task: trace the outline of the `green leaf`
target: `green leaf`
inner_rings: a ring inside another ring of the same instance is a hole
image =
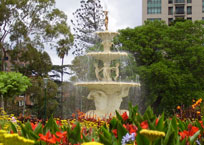
[[[20,124],[21,130],[21,134],[22,132],[23,137],[27,138],[27,132],[24,126],[22,125],[24,124]]]
[[[76,141],[77,143],[77,141],[80,142],[81,142],[81,129],[80,124],[78,121],[76,124],[76,127],[74,128],[72,134],[73,132],[73,136]]]
[[[119,141],[121,143],[123,136],[124,136],[129,132],[125,129],[127,128],[124,128],[121,122],[118,122],[117,127],[118,143]]]
[[[105,145],[112,145],[112,144],[111,140],[107,138],[101,134],[99,134],[99,136],[100,142],[104,144]]]
[[[112,136],[110,132],[108,131],[109,130],[103,127],[101,127],[101,131],[103,132],[104,136],[105,138],[106,136],[106,138],[111,140],[111,136]]]
[[[11,128],[14,133],[17,133],[17,130],[15,126],[12,122],[10,122]]]
[[[39,136],[34,133],[34,132],[30,130],[29,133],[29,138],[31,139],[38,140],[39,138]]]
[[[113,118],[110,122],[110,130],[115,129],[117,128],[117,124],[118,120],[117,122],[116,118]]]
[[[42,133],[42,124],[40,123],[39,122],[36,128],[35,127],[34,133],[38,135],[40,133]]]
[[[164,113],[162,113],[161,117],[159,119],[158,123],[156,127],[156,130],[163,131],[164,129]]]
[[[138,133],[136,137],[136,141],[138,145],[149,145],[149,140],[144,136]]]
[[[169,140],[171,135],[172,135],[173,131],[173,129],[171,121],[170,122],[168,126],[168,128],[164,141],[164,145],[168,145],[170,143],[168,142],[172,142],[173,141]]]
[[[116,111],[116,116],[119,121],[123,122],[123,119],[121,115]]]
[[[190,137],[190,144],[193,145],[193,144],[200,134],[200,130],[198,131],[194,134],[194,135]]]

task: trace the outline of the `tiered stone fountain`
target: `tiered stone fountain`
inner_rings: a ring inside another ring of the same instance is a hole
[[[112,39],[119,33],[115,32],[109,32],[107,28],[107,23],[109,22],[106,22],[106,31],[101,32],[97,32],[98,36],[102,39],[102,43],[104,48],[104,52],[93,52],[87,53],[87,55],[93,57],[98,60],[101,60],[103,63],[103,67],[99,68],[97,63],[94,64],[95,70],[95,74],[98,81],[92,82],[79,82],[74,85],[79,86],[87,87],[90,91],[88,98],[94,100],[95,104],[96,110],[91,110],[86,113],[86,115],[93,115],[99,117],[103,117],[107,116],[111,113],[113,115],[114,115],[116,110],[121,113],[127,110],[120,110],[120,106],[122,101],[122,98],[127,97],[129,92],[130,87],[133,87],[140,86],[140,83],[120,82],[118,81],[119,73],[119,63],[118,63],[113,67],[110,66],[111,62],[118,59],[122,56],[127,56],[129,55],[125,52],[114,52],[110,51],[110,47],[112,46]],[[106,12],[106,20],[108,19],[107,14]],[[110,75],[114,73],[115,74],[114,76]]]

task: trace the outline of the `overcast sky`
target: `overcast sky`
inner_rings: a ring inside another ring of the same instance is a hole
[[[142,0],[101,0],[102,5],[109,11],[109,30],[112,31],[116,31],[119,29],[123,29],[128,27],[133,28],[142,24]],[[76,9],[80,8],[80,1],[82,0],[56,0],[56,7],[65,12],[68,16],[68,22],[71,26],[70,20],[73,18],[72,14]],[[61,60],[57,57],[56,52],[55,50],[47,50],[52,60],[52,63],[55,64],[61,64]],[[65,57],[65,59],[64,63],[66,64],[70,64],[74,57],[70,52],[68,56]]]

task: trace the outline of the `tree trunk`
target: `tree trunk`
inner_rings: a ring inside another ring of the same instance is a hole
[[[61,67],[62,67],[61,74],[61,117],[63,120],[63,69],[64,57],[62,58]]]
[[[6,52],[4,48],[3,49],[3,45],[2,48],[1,47],[2,51],[1,63],[2,61],[1,65],[1,69],[2,71],[6,71],[4,67],[5,58],[6,56]]]
[[[2,94],[1,97],[1,107],[4,111],[4,99]]]

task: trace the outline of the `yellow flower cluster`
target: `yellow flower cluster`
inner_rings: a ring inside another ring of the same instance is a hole
[[[201,97],[200,99],[195,102],[192,106],[193,109],[195,109],[195,107],[199,105],[202,101]]]
[[[32,145],[36,142],[33,140],[27,139],[18,135],[19,134],[9,134],[5,131],[4,130],[0,130],[0,143],[2,143],[4,145]]]
[[[85,143],[81,144],[83,145],[103,145],[103,144],[96,142],[87,142]]]
[[[145,136],[150,140],[152,141],[158,138],[163,137],[165,136],[165,132],[158,131],[154,130],[143,129],[140,131],[140,135],[141,134]]]

